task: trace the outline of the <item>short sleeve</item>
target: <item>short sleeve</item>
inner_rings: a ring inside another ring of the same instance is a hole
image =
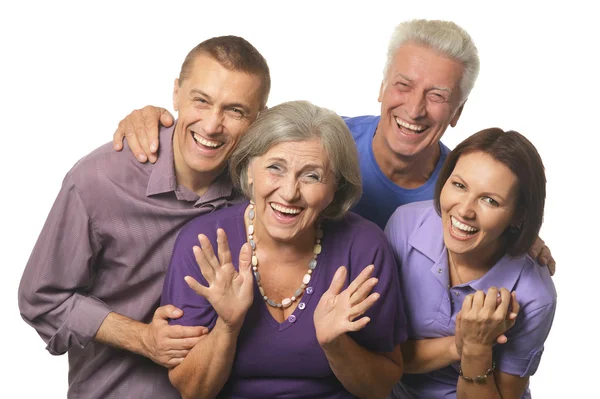
[[[549,333],[553,322],[556,306],[556,301],[528,313],[519,316],[514,326],[506,334],[508,339],[507,343],[502,345],[496,345],[494,349],[494,356],[496,363],[496,368],[505,373],[526,377],[535,374],[539,365],[544,348],[544,343]]]
[[[205,326],[212,330],[217,319],[217,314],[209,302],[203,297],[199,295],[188,286],[184,279],[185,276],[190,276],[197,280],[200,284],[208,285],[198,266],[193,253],[193,245],[199,245],[197,238],[197,232],[194,232],[192,227],[189,226],[181,231],[176,240],[172,254],[171,260],[163,286],[163,292],[161,298],[161,306],[170,304],[182,310],[184,315],[177,319],[170,320],[170,324],[190,326]],[[211,236],[211,242],[214,246],[213,240]]]
[[[396,346],[404,342],[407,338],[407,324],[399,280],[397,263],[390,246],[381,230],[377,229],[373,234],[354,250],[352,256],[352,264],[350,281],[357,277],[364,268],[370,264],[375,266],[373,276],[378,278],[378,282],[373,291],[379,293],[380,297],[371,309],[364,314],[371,319],[365,328],[349,335],[363,347],[376,352],[392,352]]]

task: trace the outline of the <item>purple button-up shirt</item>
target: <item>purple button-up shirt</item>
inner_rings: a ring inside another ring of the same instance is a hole
[[[528,256],[513,258],[507,255],[502,258],[480,279],[451,287],[446,248],[443,241],[442,220],[433,207],[433,201],[422,201],[399,207],[389,220],[385,232],[393,248],[400,267],[400,279],[407,314],[409,339],[413,340],[454,336],[456,316],[460,310],[465,296],[479,290],[486,292],[492,286],[506,288],[517,293],[517,300],[521,307],[515,326],[506,333],[509,341],[505,344],[495,346],[493,355],[497,369],[503,372],[524,377],[533,375],[537,369],[554,316],[557,296],[555,288],[547,268],[539,265]],[[458,362],[442,369],[424,374],[405,374],[394,390],[395,398],[455,398],[458,375]],[[528,388],[522,398],[531,398]]]
[[[150,322],[159,303],[164,279],[175,239],[181,227],[192,218],[225,206],[235,197],[228,176],[224,173],[201,198],[176,182],[172,142],[173,128],[161,130],[160,139],[161,155],[156,164],[139,164],[127,148],[116,153],[110,144],[104,145],[83,158],[69,171],[26,266],[19,289],[19,306],[23,319],[36,329],[47,345],[47,350],[55,356],[69,352],[69,398],[180,398],[169,382],[166,369],[141,356],[95,342],[93,338],[108,313],[113,311],[142,322]]]

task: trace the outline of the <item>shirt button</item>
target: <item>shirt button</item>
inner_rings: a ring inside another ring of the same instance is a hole
[[[460,295],[458,291],[454,291],[455,296],[459,296]]]
[[[454,304],[454,300],[451,300],[451,303]]]
[[[294,323],[296,320],[296,316],[294,315],[290,315],[288,319],[288,320],[290,323]]]
[[[306,306],[304,302],[300,302],[298,305],[298,308],[301,310],[305,309],[305,305]]]
[[[310,295],[311,294],[312,294],[314,290],[312,286],[310,286],[306,288],[306,293]]]
[[[442,274],[442,269],[440,268],[437,270],[438,274]]]

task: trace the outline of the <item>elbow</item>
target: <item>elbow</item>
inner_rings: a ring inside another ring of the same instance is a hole
[[[182,399],[214,399],[216,395],[211,395],[203,391],[201,384],[198,384],[195,378],[181,371],[179,366],[169,370],[169,379],[171,383],[181,395]]]

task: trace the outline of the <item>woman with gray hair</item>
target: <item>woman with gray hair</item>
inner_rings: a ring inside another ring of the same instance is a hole
[[[382,231],[374,224],[348,211],[361,196],[361,183],[357,152],[353,139],[342,119],[333,112],[304,101],[295,101],[276,106],[264,112],[242,138],[230,160],[230,172],[234,182],[250,200],[196,219],[187,224],[179,234],[165,282],[162,300],[183,310],[184,316],[171,322],[175,324],[207,326],[211,331],[199,341],[180,365],[168,371],[171,381],[184,397],[268,398],[385,398],[402,375],[403,365],[399,344],[406,339],[406,324],[394,255]]]

